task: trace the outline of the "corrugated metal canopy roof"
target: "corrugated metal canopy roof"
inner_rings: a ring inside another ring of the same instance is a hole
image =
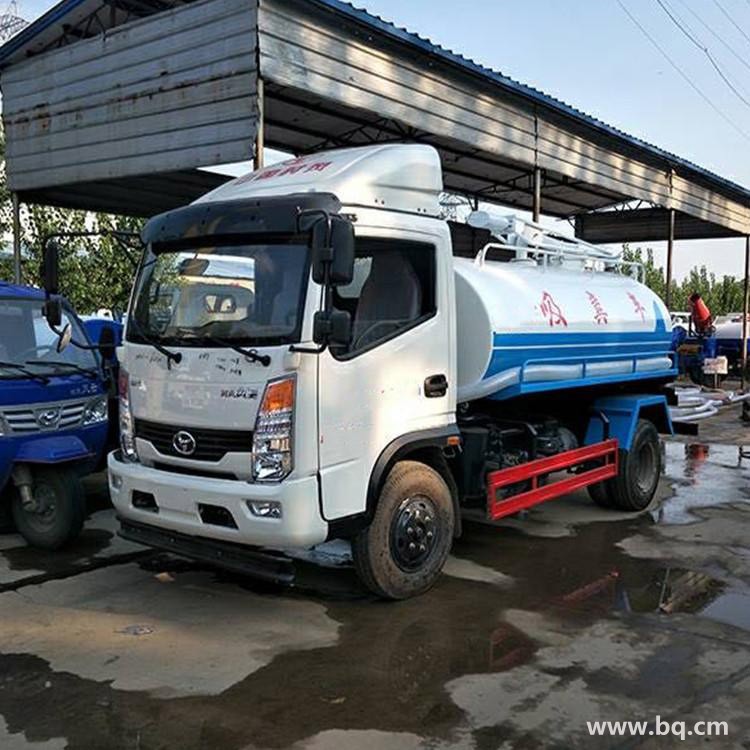
[[[619,141],[624,141],[660,160],[665,161],[676,167],[692,172],[695,176],[708,180],[715,185],[720,185],[746,200],[750,198],[750,190],[670,152],[612,126],[573,106],[533,87],[514,80],[498,71],[484,66],[465,56],[447,49],[416,33],[394,24],[342,0],[309,0],[356,20],[417,48],[446,62],[453,64],[493,82],[511,92],[527,98],[536,104],[542,105],[595,129]]]
[[[542,118],[550,133],[564,134],[553,146],[564,151],[567,135],[577,139],[575,149],[595,144],[596,150],[649,167],[628,182],[612,176],[600,179],[593,168],[580,178],[574,170],[554,169],[554,153],[543,168],[542,209],[545,214],[568,217],[634,200],[643,200],[652,174],[660,175],[665,185],[651,191],[651,203],[666,206],[672,194],[672,177],[663,178],[668,173],[681,180],[680,189],[687,198],[674,204],[679,210],[694,214],[691,232],[714,237],[725,222],[730,234],[750,230],[750,190],[605,123],[549,95],[514,80],[341,0],[260,0],[259,24],[261,74],[266,82],[264,110],[266,145],[298,153],[334,146],[393,140],[431,142],[442,154],[446,190],[469,194],[484,200],[527,209],[532,206],[533,188],[529,159],[518,156],[518,151],[493,149],[435,126],[418,126],[378,110],[376,98],[359,105],[351,99],[292,82],[263,68],[273,51],[264,53],[264,33],[272,48],[275,34],[264,27],[271,17],[288,6],[301,25],[308,16],[322,19],[331,38],[338,34],[349,43],[370,50],[396,50],[427,76],[444,78],[457,87],[462,80],[504,106],[516,106]],[[20,190],[21,199],[134,214],[153,213],[191,200],[223,178],[190,169],[173,169],[170,173],[117,176],[106,179]],[[0,48],[0,66],[11,69],[16,63],[131,21],[191,2],[187,0],[64,0]],[[614,226],[626,212],[607,212],[607,226]],[[655,220],[641,224],[657,232],[661,224]],[[716,208],[716,195],[732,203]],[[281,65],[294,65],[294,60],[280,55]],[[647,188],[639,192],[630,188],[639,181]],[[255,12],[256,3],[248,2],[248,13]],[[345,64],[329,56],[329,65]]]

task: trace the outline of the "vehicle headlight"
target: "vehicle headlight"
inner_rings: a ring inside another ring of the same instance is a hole
[[[86,406],[83,413],[82,424],[85,426],[106,422],[108,417],[108,400],[106,395],[102,395],[91,400]]]
[[[121,451],[124,459],[133,462],[139,461],[135,443],[134,424],[130,403],[129,380],[129,375],[122,367],[120,371],[118,387],[119,395],[119,415],[120,441]]]
[[[266,387],[256,421],[253,439],[252,474],[256,482],[279,482],[289,475],[293,468],[292,441],[296,381],[293,376],[269,382]]]

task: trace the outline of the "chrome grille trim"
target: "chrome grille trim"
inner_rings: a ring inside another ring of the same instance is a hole
[[[77,426],[81,421],[87,404],[94,396],[83,399],[78,399],[35,404],[31,406],[21,408],[15,407],[0,407],[0,417],[8,428],[11,434],[27,434],[39,432],[52,432]],[[47,411],[59,408],[59,416],[55,424],[48,427],[40,425],[36,416],[41,412]]]

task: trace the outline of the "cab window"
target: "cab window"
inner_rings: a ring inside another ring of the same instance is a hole
[[[372,348],[431,317],[435,312],[435,248],[429,244],[386,240],[360,240],[357,245],[353,280],[350,284],[335,289],[333,299],[335,308],[349,312],[352,320],[352,337],[349,346],[336,352],[338,356],[351,356]]]

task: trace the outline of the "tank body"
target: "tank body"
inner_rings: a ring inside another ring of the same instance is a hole
[[[542,266],[528,260],[504,262],[455,258],[458,371],[458,400],[463,402],[483,398],[503,399],[526,393],[588,386],[602,383],[673,377],[676,373],[671,356],[671,328],[668,311],[657,295],[633,278],[618,273],[586,270],[580,267]]]

